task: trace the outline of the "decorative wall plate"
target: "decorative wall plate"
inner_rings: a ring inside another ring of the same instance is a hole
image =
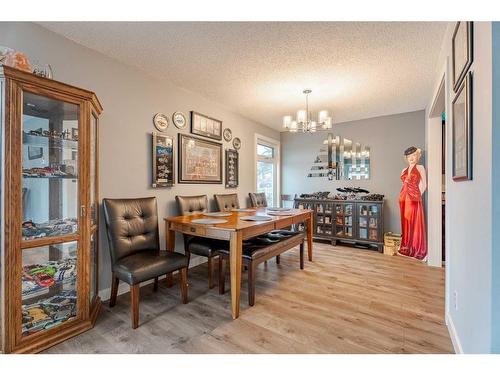
[[[237,137],[236,136],[233,140],[233,147],[237,150],[239,150],[241,147],[241,140]]]
[[[186,116],[181,112],[174,112],[172,116],[172,120],[174,125],[178,128],[181,129],[185,128],[185,127],[187,124]]]
[[[166,131],[169,125],[169,120],[167,116],[161,113],[157,113],[153,118],[153,123],[157,130],[162,132]]]
[[[231,141],[232,137],[232,133],[231,129],[227,128],[226,127],[223,131],[223,136],[226,142],[227,140],[227,142]]]

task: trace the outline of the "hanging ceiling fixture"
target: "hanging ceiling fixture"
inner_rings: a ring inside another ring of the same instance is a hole
[[[309,111],[308,100],[308,95],[313,91],[309,89],[305,89],[303,93],[306,97],[306,109],[297,111],[297,116],[295,120],[289,115],[283,116],[283,128],[287,131],[295,133],[295,132],[312,133],[323,130],[328,130],[332,128],[332,119],[329,115],[327,110],[320,110],[317,116],[317,121],[313,119],[311,112]]]

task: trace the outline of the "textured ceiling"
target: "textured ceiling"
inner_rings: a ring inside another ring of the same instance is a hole
[[[78,43],[145,71],[152,76],[169,80],[176,85],[198,93],[228,107],[233,111],[275,129],[281,129],[283,114],[293,114],[304,105],[303,88],[310,88],[314,91],[310,96],[311,110],[328,109],[332,111],[334,123],[422,109],[426,106],[432,93],[438,56],[447,23],[417,22],[340,22],[317,23],[295,22],[165,22],[158,23],[138,22],[91,22],[41,23],[45,27]]]

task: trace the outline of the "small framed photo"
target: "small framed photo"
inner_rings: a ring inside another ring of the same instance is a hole
[[[196,112],[191,110],[191,133],[213,139],[221,141],[222,139],[222,121],[212,118]]]
[[[239,183],[239,155],[237,151],[232,149],[227,149],[225,152],[225,188],[234,188],[238,187]]]
[[[465,76],[473,61],[473,22],[467,22],[461,21],[456,24],[452,40],[452,70],[454,91],[457,92]]]
[[[43,158],[43,147],[29,146],[28,147],[28,158],[29,160],[33,160]]]
[[[473,99],[472,84],[473,80],[472,73],[469,72],[461,86],[458,89],[455,99],[453,100],[452,107],[453,115],[452,122],[452,177],[454,181],[472,180],[472,156],[473,146],[472,137]]]
[[[153,178],[152,185],[153,188],[160,187],[166,187],[174,185],[174,137],[162,134],[154,133],[152,135],[152,143],[153,153],[152,157],[153,163],[153,169],[152,174]]]

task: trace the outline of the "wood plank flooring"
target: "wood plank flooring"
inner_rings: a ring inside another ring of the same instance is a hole
[[[257,267],[256,303],[251,309],[247,304],[246,273],[242,276],[242,306],[240,318],[232,321],[230,310],[230,291],[220,297],[216,288],[209,290],[207,286],[207,266],[204,264],[189,270],[189,304],[181,305],[178,282],[171,288],[166,288],[164,279],[157,293],[153,292],[152,284],[141,288],[139,329],[131,330],[129,294],[118,296],[117,305],[111,309],[104,304],[94,329],[49,349],[44,353],[453,353],[453,348],[444,320],[444,271],[407,258],[386,256],[372,251],[325,244],[315,242],[314,262],[305,262],[305,270],[300,271],[298,248],[282,254],[280,266],[272,260]]]

